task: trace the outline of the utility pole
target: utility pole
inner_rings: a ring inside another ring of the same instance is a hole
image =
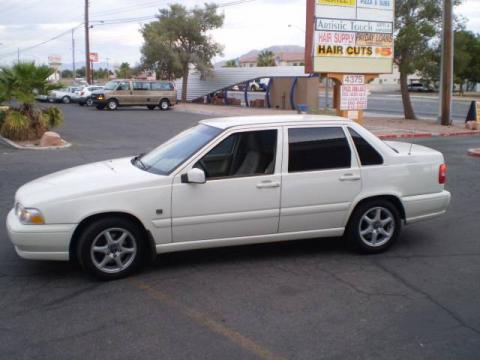
[[[86,70],[86,80],[88,84],[92,84],[91,80],[90,61],[90,53],[89,32],[89,0],[85,0],[85,52],[85,56],[86,62],[85,66]]]
[[[454,85],[453,78],[453,54],[454,50],[453,43],[453,4],[452,0],[443,0],[443,21],[442,44],[442,61],[440,93],[441,109],[440,120],[442,125],[446,126],[451,125],[452,94]]]
[[[76,29],[72,29],[72,66],[73,76],[73,80],[75,83],[76,76],[76,72],[75,55],[75,47],[74,30]]]

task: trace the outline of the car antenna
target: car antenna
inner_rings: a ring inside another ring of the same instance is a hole
[[[414,144],[412,143],[410,143],[410,147],[408,155],[410,156],[411,154],[412,149]]]

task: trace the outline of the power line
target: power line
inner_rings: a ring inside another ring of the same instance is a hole
[[[137,17],[123,18],[100,20],[91,20],[90,23],[96,23],[95,26],[117,25],[126,23],[137,22],[141,22],[149,20],[154,20],[157,16],[148,15],[150,16]],[[6,53],[0,54],[0,56],[12,56],[18,54],[18,50],[20,53],[34,49],[41,46],[58,39],[68,34],[71,34],[72,30],[76,30],[84,25],[84,23],[80,23],[80,24],[63,32],[58,34],[53,37],[41,42],[28,47]],[[256,1],[257,0],[237,0],[224,3],[217,4],[217,8],[222,8],[239,5]]]
[[[71,31],[76,29],[82,26],[84,24],[82,24],[77,25],[77,26],[67,30],[51,38],[31,46],[19,49],[20,52],[23,52],[28,51],[48,43],[55,40],[59,39],[59,38],[71,33]],[[1,56],[9,56],[17,54],[17,50],[7,53],[1,54]]]

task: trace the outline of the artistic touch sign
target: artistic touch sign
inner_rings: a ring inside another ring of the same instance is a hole
[[[307,13],[307,32],[308,36],[306,49],[307,55],[312,61],[307,60],[306,71],[312,73],[361,73],[370,74],[391,73],[393,64],[394,48],[393,34],[394,30],[394,0],[308,0]],[[309,40],[311,34],[313,40]]]

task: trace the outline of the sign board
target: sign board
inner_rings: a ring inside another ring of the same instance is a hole
[[[341,93],[340,110],[349,111],[359,110],[363,110],[367,108],[368,104],[368,89],[367,85],[341,85]]]
[[[62,62],[62,57],[58,55],[52,55],[48,56],[48,63],[51,65],[60,65]]]
[[[368,74],[391,73],[393,67],[394,45],[393,35],[394,31],[394,0],[307,0],[307,20],[306,73],[361,73]]]
[[[89,53],[89,61],[92,62],[98,62],[99,60],[99,58],[98,53]]]

